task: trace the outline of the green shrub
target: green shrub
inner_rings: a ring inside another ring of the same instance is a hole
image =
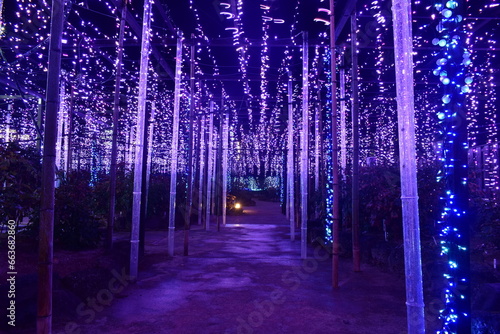
[[[95,215],[95,208],[93,205],[93,190],[89,185],[89,176],[87,172],[76,172],[71,174],[66,178],[62,178],[60,185],[56,190],[55,197],[55,222],[54,231],[55,241],[68,249],[76,250],[97,247],[100,241],[99,226],[99,216]]]

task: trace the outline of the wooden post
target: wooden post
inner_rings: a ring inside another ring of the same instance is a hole
[[[37,334],[48,334],[52,332],[52,293],[53,259],[54,215],[55,193],[55,166],[57,131],[57,116],[60,105],[59,89],[61,66],[62,40],[64,16],[64,0],[53,0],[52,5],[49,50],[49,59],[46,94],[46,113],[42,168],[41,201],[39,237],[38,284],[37,315]]]
[[[168,243],[168,254],[172,257],[174,254],[175,221],[176,197],[177,175],[178,152],[179,140],[180,91],[181,87],[182,61],[182,51],[183,39],[181,35],[179,34],[177,42],[176,59],[175,82],[174,100],[173,123],[171,149],[170,188],[169,211]]]
[[[302,78],[303,82],[302,91],[302,118],[301,141],[300,171],[301,171],[300,177],[301,197],[301,258],[307,258],[307,232],[308,210],[308,159],[309,137],[309,86],[308,88],[309,82],[308,78],[309,72],[309,54],[308,35],[307,31],[303,31],[303,65]]]
[[[355,9],[351,15],[351,37],[352,71],[352,140],[353,144],[352,167],[352,240],[353,262],[353,270],[357,272],[361,271],[360,244],[359,208],[359,114],[359,105],[358,72],[357,41],[357,24],[356,11]]]
[[[146,117],[147,84],[149,65],[150,39],[151,35],[150,29],[151,23],[151,11],[152,5],[151,0],[145,0],[144,7],[142,33],[141,52],[139,76],[138,106],[137,119],[137,127],[135,153],[134,182],[133,193],[132,216],[132,223],[130,257],[130,278],[133,282],[137,279],[138,271],[139,241],[141,219],[141,200],[142,190],[143,170],[144,166],[143,162],[144,140]]]
[[[121,13],[118,44],[117,49],[116,70],[114,94],[113,109],[113,124],[110,169],[110,190],[109,207],[106,244],[108,249],[112,249],[113,243],[113,231],[115,219],[116,191],[117,158],[118,149],[118,145],[117,141],[118,137],[118,124],[120,108],[120,87],[122,70],[123,46],[125,24],[125,20],[127,9],[126,0],[124,0],[122,4]]]
[[[330,40],[331,62],[331,75],[332,117],[331,124],[332,122],[332,173],[333,205],[332,232],[333,239],[332,252],[332,284],[333,288],[338,288],[339,280],[338,274],[339,268],[340,238],[340,191],[338,167],[338,153],[339,149],[338,144],[338,128],[337,123],[338,117],[336,92],[337,88],[336,75],[336,61],[335,38],[334,0],[330,0]]]

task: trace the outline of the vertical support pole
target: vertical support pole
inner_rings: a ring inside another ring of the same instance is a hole
[[[4,138],[5,143],[9,143],[10,141],[10,127],[12,110],[13,106],[13,102],[7,106],[6,124],[5,139]]]
[[[408,333],[416,334],[425,333],[425,326],[420,239],[417,180],[415,141],[414,96],[413,59],[411,5],[410,0],[393,0],[393,22],[397,101],[401,184],[401,192],[405,262]]]
[[[66,88],[63,80],[60,86],[60,101],[58,113],[57,118],[57,131],[56,154],[56,171],[59,171],[61,168],[61,162],[63,143],[63,129],[65,120],[64,115],[66,103]]]
[[[141,220],[145,221],[148,212],[148,208],[149,190],[151,169],[152,155],[152,146],[154,126],[154,120],[156,109],[156,105],[155,101],[152,101],[148,119],[146,127],[147,135],[144,136],[145,140],[144,161],[146,167],[144,173],[144,184],[142,198],[143,203],[141,211]],[[145,225],[143,222],[140,229],[140,253],[142,256],[145,252]]]
[[[37,130],[36,148],[37,152],[41,152],[42,142],[43,139],[41,134],[43,113],[43,101],[40,97],[38,100],[37,120],[37,126],[39,130],[38,132]]]
[[[320,132],[319,134],[320,129],[319,122],[321,110],[321,103],[320,96],[318,93],[318,101],[316,102],[316,106],[314,116],[314,145],[315,143],[314,152],[315,164],[314,179],[314,189],[316,193],[319,189],[320,165]]]
[[[345,73],[344,64],[342,60],[340,72],[340,150],[341,160],[340,164],[344,179],[346,175],[347,163],[347,140],[346,117],[347,113],[346,104],[346,96]]]
[[[202,218],[204,205],[203,204],[203,195],[205,168],[205,133],[206,121],[205,116],[202,116],[200,122],[200,135],[199,166],[199,178],[198,201],[198,225],[202,225]]]
[[[223,119],[222,134],[222,199],[221,197],[222,203],[222,223],[224,227],[226,224],[226,207],[227,203],[226,199],[227,195],[228,171],[228,154],[229,126],[229,114],[225,114],[221,119]]]
[[[106,244],[108,249],[112,249],[113,243],[113,231],[115,219],[116,191],[117,158],[118,148],[118,124],[120,108],[120,87],[122,70],[123,46],[126,13],[127,9],[126,0],[123,0],[122,4],[120,21],[119,36],[117,50],[117,57],[115,65],[116,69],[113,108],[113,124],[110,169],[110,190],[109,207]],[[72,102],[71,104],[71,110],[72,108]]]
[[[193,191],[193,158],[194,120],[195,98],[195,67],[194,69],[195,49],[194,34],[191,35],[190,60],[190,98],[189,121],[188,149],[187,168],[187,196],[185,208],[184,219],[184,256],[187,256],[189,252],[189,234],[192,209]]]
[[[357,22],[356,11],[355,9],[351,15],[351,31],[352,77],[352,140],[353,144],[352,165],[352,240],[353,262],[353,270],[357,272],[361,271],[360,266],[361,259],[360,256],[360,237],[359,214],[359,114],[359,101],[358,78],[357,35]]]
[[[288,204],[287,208],[289,213],[290,231],[290,238],[293,242],[295,239],[295,199],[294,160],[294,152],[293,131],[294,133],[293,124],[293,102],[292,75],[289,71],[289,77],[287,89],[288,99],[288,121],[287,148],[288,152],[287,159],[287,180],[288,200]]]
[[[144,255],[145,251],[145,231],[146,233],[145,225],[146,213],[147,209],[148,187],[149,182],[148,179],[149,175],[148,173],[149,149],[150,138],[149,137],[151,123],[150,120],[152,112],[152,105],[149,109],[149,111],[146,107],[145,122],[145,126],[143,132],[143,154],[142,158],[143,164],[142,177],[141,196],[140,219],[141,224],[139,230],[139,256]]]
[[[308,77],[309,75],[309,54],[308,35],[307,31],[303,31],[303,65],[302,78],[303,82],[302,93],[302,119],[301,142],[301,152],[300,167],[301,173],[300,177],[301,197],[301,258],[307,258],[307,231],[308,209],[308,164],[309,130],[309,83]]]
[[[143,170],[144,132],[145,132],[146,112],[147,85],[149,64],[148,60],[150,51],[150,41],[151,9],[152,5],[151,0],[145,0],[144,8],[142,32],[141,53],[139,75],[138,108],[137,117],[137,125],[135,155],[134,178],[133,192],[132,217],[130,260],[130,279],[133,281],[137,280],[138,270],[139,245],[141,202]]]
[[[338,124],[337,126],[338,117],[336,91],[337,91],[336,70],[335,30],[334,7],[334,0],[330,0],[330,41],[331,63],[331,76],[332,120],[331,119],[332,127],[332,173],[333,171],[332,180],[333,197],[332,210],[333,217],[332,220],[332,234],[333,238],[332,253],[332,284],[333,288],[338,288],[339,284],[339,279],[338,275],[339,267],[340,243],[340,191],[338,167],[338,153],[339,149],[338,142]]]
[[[73,117],[74,101],[75,89],[73,84],[71,84],[70,93],[71,94],[70,99],[70,103],[68,111],[67,135],[67,141],[66,164],[66,169],[65,167],[66,173],[70,173],[72,168],[73,150]]]
[[[53,0],[52,5],[49,52],[49,63],[46,93],[46,108],[45,129],[43,150],[41,194],[41,203],[39,237],[38,282],[37,311],[37,334],[48,334],[52,332],[52,294],[53,260],[54,216],[55,190],[54,186],[55,176],[55,166],[57,131],[57,116],[60,105],[59,88],[61,67],[62,39],[64,16],[64,0]]]
[[[177,172],[179,138],[180,93],[181,89],[182,59],[182,51],[183,39],[181,35],[179,34],[177,42],[176,58],[175,81],[174,99],[173,122],[171,149],[170,188],[169,211],[168,243],[168,253],[171,257],[174,255],[175,220],[176,200]]]
[[[208,232],[210,228],[211,206],[212,190],[214,162],[213,159],[214,158],[213,145],[214,136],[213,132],[214,118],[213,120],[214,102],[210,100],[210,105],[208,137],[207,158],[207,185],[206,208],[205,227]]]

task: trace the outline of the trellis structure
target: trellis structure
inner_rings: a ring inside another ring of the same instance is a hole
[[[203,13],[207,11],[206,4],[194,0],[153,2],[151,9],[155,24],[148,28],[146,18],[141,20],[143,8],[113,0],[86,5],[66,2],[62,36],[62,70],[60,82],[55,84],[61,100],[56,128],[55,167],[64,172],[81,169],[92,170],[94,176],[116,169],[115,159],[136,172],[133,245],[139,243],[140,209],[144,162],[142,154],[146,116],[155,106],[154,129],[150,146],[151,172],[171,175],[170,232],[168,253],[173,256],[177,177],[187,179],[186,236],[189,227],[192,198],[198,196],[197,210],[207,229],[211,228],[211,214],[223,210],[223,196],[233,176],[244,177],[254,176],[254,168],[288,180],[286,202],[292,241],[297,227],[301,227],[302,257],[306,257],[307,221],[313,213],[307,210],[308,201],[315,193],[321,193],[325,210],[325,243],[332,243],[332,222],[340,218],[333,208],[340,191],[334,191],[336,150],[342,148],[341,163],[343,175],[356,175],[358,167],[370,164],[394,165],[398,162],[396,85],[401,82],[395,75],[391,27],[394,19],[390,1],[347,1],[338,5],[331,18],[327,12],[334,6],[326,0],[294,2],[289,11],[275,9],[277,1],[261,1],[253,11],[259,13],[259,34],[251,30],[247,18],[250,1],[218,2],[215,10],[220,20],[217,29],[209,27]],[[2,75],[0,139],[4,144],[15,141],[40,148],[42,135],[47,140],[50,122],[43,117],[54,116],[50,99],[45,110],[44,71],[48,70],[48,13],[51,3],[5,1],[1,21]],[[486,10],[498,12],[497,1],[463,1],[470,11],[461,14],[466,20],[462,31],[469,41],[469,51],[461,55],[471,74],[463,86],[469,97],[465,103],[470,111],[466,116],[472,160],[475,166],[492,166],[483,184],[498,193],[498,110],[495,65],[497,22],[494,15],[485,14]],[[429,8],[417,1],[413,6],[416,149],[417,166],[429,165],[448,156],[442,150],[445,145],[434,137],[447,115],[440,110],[443,99],[439,85],[449,85],[442,69],[436,69],[437,55],[451,37],[437,36],[436,27],[457,6],[448,0]],[[137,277],[135,251],[131,258],[132,277]],[[118,25],[100,23],[104,17]],[[358,236],[353,220],[353,241]],[[337,22],[330,29],[322,23]],[[354,252],[359,255],[359,246],[355,241]],[[353,201],[357,191],[353,178]],[[338,45],[329,50],[331,40]],[[112,232],[110,228],[108,238],[111,245]],[[110,213],[111,228],[115,217]],[[319,190],[320,180],[327,180]],[[353,266],[359,270],[359,261]]]

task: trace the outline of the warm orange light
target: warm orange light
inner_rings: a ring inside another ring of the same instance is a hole
[[[240,203],[236,203],[235,205],[235,209],[240,209],[241,208],[241,204]]]

